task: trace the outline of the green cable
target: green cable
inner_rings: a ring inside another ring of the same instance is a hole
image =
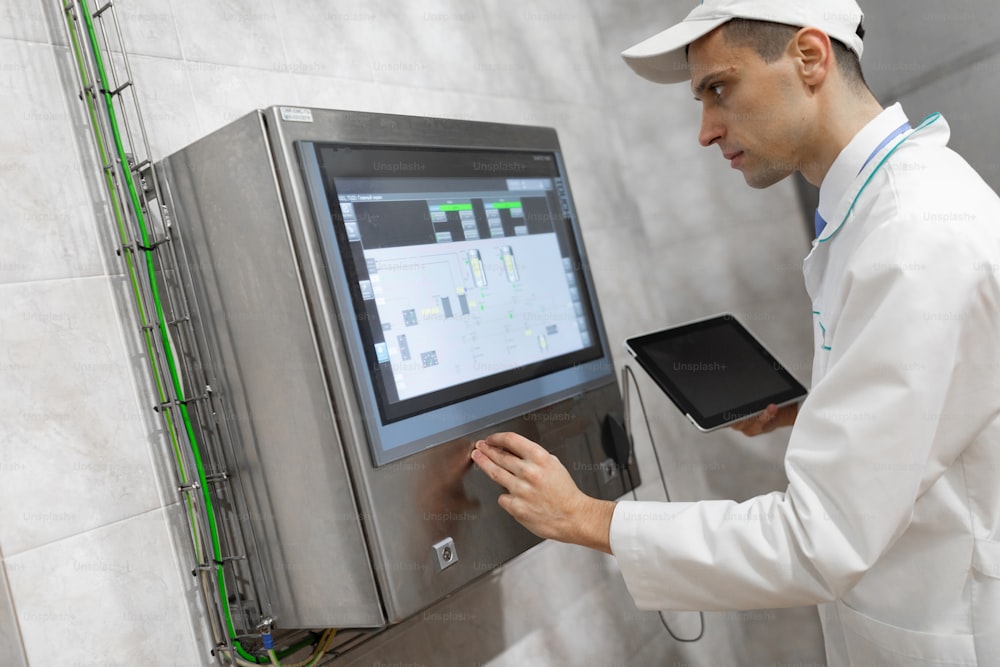
[[[261,664],[266,660],[247,653],[235,638],[235,634],[221,561],[221,549],[213,506],[197,441],[186,405],[166,327],[151,250],[145,250],[151,290],[167,364],[195,461],[208,515],[219,590],[228,630],[235,648],[244,659]],[[80,1],[109,117],[110,127],[121,164],[128,165],[118,126],[116,113],[94,27],[86,0]],[[138,283],[137,269],[130,252],[124,252],[125,258],[149,357],[152,372],[161,404],[168,400],[161,376],[155,364],[152,338],[143,306],[143,299]],[[139,227],[143,245],[148,249],[150,240],[131,170],[122,169]],[[124,219],[114,187],[114,180],[110,170],[104,169],[106,182],[123,247],[128,240]],[[104,140],[92,98],[84,93],[102,165],[110,165],[104,146]],[[181,482],[186,485],[187,480],[179,447],[177,432],[170,412],[165,410],[163,414],[166,420]],[[90,86],[80,45],[70,15],[66,12],[67,21],[81,80],[85,90]],[[190,496],[185,496],[197,557],[200,562],[202,557],[194,505]],[[276,653],[282,659],[315,642],[307,639]]]
[[[83,61],[83,56],[70,13],[64,11],[83,89],[82,97],[86,102],[102,166],[110,164],[104,146],[104,142],[92,97],[85,92],[91,85]],[[145,314],[135,266],[131,254],[126,252],[123,256],[126,263],[135,301],[138,317],[142,326],[147,352],[151,362],[150,367],[160,401],[164,402],[166,397],[159,371],[153,361],[153,347],[151,335],[146,325],[148,321]],[[118,227],[120,241],[123,246],[128,242],[124,219],[115,192],[113,176],[109,170],[103,169],[109,197]],[[164,413],[181,483],[187,482],[176,432],[172,417],[169,413]],[[187,501],[189,520],[193,534],[193,541],[200,561],[201,555],[194,514],[194,505],[188,496]]]
[[[123,168],[123,174],[137,221],[146,257],[146,264],[157,321],[168,369],[197,470],[209,524],[219,593],[230,638],[237,652],[246,660],[260,663],[256,657],[246,652],[235,637],[236,633],[229,604],[222,562],[221,548],[214,510],[200,450],[187,408],[168,334],[156,277],[148,231],[130,168]],[[129,164],[120,135],[112,96],[91,15],[86,0],[79,0],[92,49],[109,118],[110,127],[119,159],[123,167]]]

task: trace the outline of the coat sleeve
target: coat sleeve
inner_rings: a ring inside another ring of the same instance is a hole
[[[815,604],[836,599],[851,588],[908,527],[917,499],[950,466],[967,442],[941,422],[953,414],[956,400],[964,405],[960,418],[987,423],[987,410],[978,411],[975,397],[963,396],[955,378],[968,345],[969,330],[995,318],[981,313],[996,306],[995,285],[984,287],[986,273],[976,270],[974,249],[953,230],[903,220],[876,228],[853,252],[838,293],[839,314],[829,331],[827,369],[801,407],[785,456],[788,489],[741,502],[709,501],[690,503],[620,502],[611,524],[611,546],[636,605],[643,609],[730,610]],[[987,332],[995,345],[998,331]]]

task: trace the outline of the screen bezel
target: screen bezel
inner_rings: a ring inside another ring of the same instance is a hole
[[[352,373],[370,442],[373,464],[379,466],[510,418],[515,417],[614,381],[615,374],[585,253],[560,151],[547,147],[537,149],[521,147],[505,148],[446,146],[427,144],[389,145],[379,142],[324,140],[295,141],[329,281],[337,308],[346,350],[351,361]],[[457,150],[522,154],[545,153],[553,156],[570,204],[569,217],[570,242],[577,258],[575,269],[579,288],[589,305],[587,316],[594,334],[587,359],[536,375],[531,374],[514,382],[388,422],[383,420],[376,386],[368,369],[369,357],[361,327],[357,321],[352,282],[344,266],[351,262],[345,260],[335,224],[340,208],[331,206],[317,155],[319,147],[330,144],[381,149],[390,148],[438,151]]]
[[[710,432],[759,414],[771,404],[782,406],[797,402],[806,396],[808,391],[763,345],[734,315],[727,313],[627,339],[625,343],[627,350],[680,411],[701,431]],[[677,385],[661,367],[650,353],[652,349],[697,332],[715,328],[722,326],[727,327],[741,336],[779,378],[792,386],[788,390],[764,395],[744,404],[731,406],[712,414],[703,414],[686,395],[685,388]]]

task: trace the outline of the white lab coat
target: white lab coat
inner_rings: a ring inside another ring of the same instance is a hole
[[[828,225],[804,264],[805,284],[813,302],[816,346],[811,393],[802,405],[785,454],[788,489],[740,502],[722,501],[683,503],[619,502],[611,524],[611,546],[636,605],[643,609],[734,610],[819,604],[830,666],[1000,665],[1000,200],[970,167],[946,146],[950,133],[943,117],[890,143],[855,177],[860,160],[844,181],[845,193],[820,204]],[[892,129],[905,118],[897,105],[872,122]],[[858,191],[870,176],[872,180],[853,204]],[[882,167],[877,165],[903,141]]]

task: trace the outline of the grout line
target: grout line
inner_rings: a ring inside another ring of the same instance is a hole
[[[0,552],[0,576],[3,580],[0,583],[6,593],[6,600],[11,613],[13,623],[13,627],[17,634],[18,643],[20,650],[22,664],[27,665],[27,656],[20,621],[18,617],[7,574],[6,560],[2,556],[2,552]]]
[[[128,278],[123,274],[109,274],[103,273],[91,275],[54,277],[24,280],[17,280],[9,282],[4,282],[0,281],[0,290],[5,288],[14,286],[35,285],[58,282],[69,282],[89,280],[107,279],[111,281]]]
[[[151,515],[156,512],[164,512],[163,520],[165,528],[169,533],[169,522],[166,515],[166,510],[180,503],[179,499],[172,503],[154,506],[120,518],[71,533],[50,541],[30,547],[16,553],[4,556],[3,561],[5,562],[57,544],[124,523],[131,520]],[[156,502],[160,503],[160,498],[156,497]]]

